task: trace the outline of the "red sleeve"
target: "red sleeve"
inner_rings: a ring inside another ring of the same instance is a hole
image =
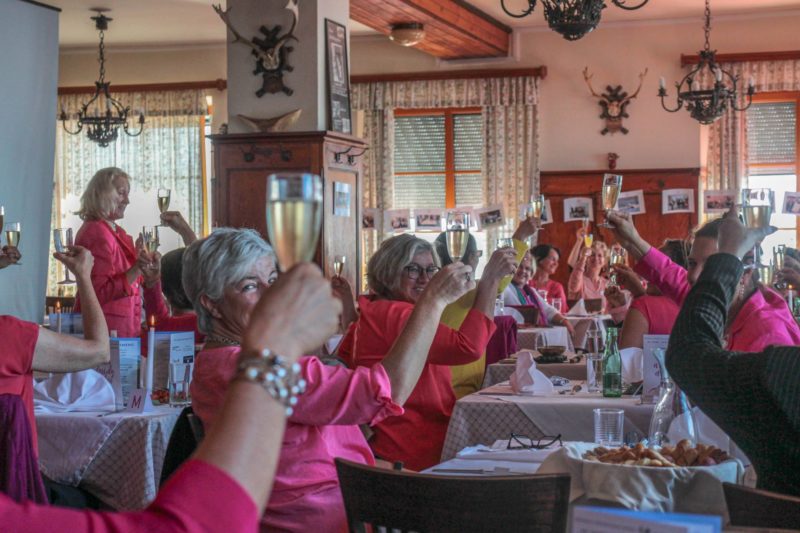
[[[54,524],[58,524],[57,529],[62,531],[104,533],[117,532],[121,533],[142,532],[223,533],[234,531],[257,531],[259,518],[257,506],[246,491],[232,478],[219,468],[198,460],[190,460],[182,466],[159,492],[155,501],[145,511],[121,513],[82,511],[30,504],[18,504],[0,493],[0,521],[3,530],[36,533],[53,531]]]
[[[90,250],[94,258],[94,263],[91,278],[98,299],[101,305],[108,303],[114,300],[130,296],[134,293],[133,289],[127,280],[126,271],[130,266],[121,271],[117,271],[114,262],[114,247],[120,246],[115,242],[111,240],[111,236],[98,232],[96,224],[86,223],[91,225],[85,227],[85,231],[79,231],[75,244],[85,247]]]
[[[144,307],[147,319],[149,322],[149,317],[154,316],[156,320],[156,324],[170,317],[170,313],[163,296],[161,283],[159,280],[153,287],[149,288],[143,286],[144,302]]]
[[[33,357],[39,333],[39,325],[21,320],[12,316],[2,315],[0,319],[0,334],[2,338],[0,345],[0,379],[7,377],[17,377],[26,375],[32,372]]]

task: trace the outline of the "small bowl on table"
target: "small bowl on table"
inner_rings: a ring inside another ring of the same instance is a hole
[[[541,355],[535,359],[537,363],[541,363],[545,364],[550,363],[562,363],[566,361],[567,357],[563,355],[566,350],[566,346],[545,346],[537,348]]]

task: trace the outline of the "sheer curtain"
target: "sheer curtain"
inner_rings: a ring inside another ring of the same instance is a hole
[[[513,77],[361,83],[352,84],[353,109],[365,111],[365,137],[370,147],[364,185],[365,194],[363,208],[392,209],[393,195],[393,159],[394,109],[462,107],[481,107],[484,125],[484,198],[487,205],[496,204],[503,205],[507,217],[516,217],[520,206],[539,185],[537,126],[538,81],[534,76]],[[369,232],[364,255],[367,259],[384,237],[381,231]],[[496,232],[490,232],[488,245],[492,247]]]
[[[90,179],[98,169],[110,166],[120,167],[131,176],[131,203],[121,224],[134,237],[140,232],[143,225],[155,225],[159,223],[156,197],[158,188],[171,189],[170,210],[179,210],[197,233],[201,229],[203,217],[201,153],[202,137],[202,119],[206,113],[205,90],[128,93],[115,95],[125,105],[129,105],[137,116],[139,111],[145,112],[146,121],[142,135],[130,138],[121,131],[117,141],[104,148],[89,140],[84,132],[78,135],[69,135],[57,122],[55,169],[55,188],[52,227],[71,227],[76,232],[82,222],[74,215],[79,205],[79,199]],[[75,116],[87,94],[59,96],[59,110],[64,109],[70,118],[67,126],[74,131],[77,126]],[[57,294],[57,276],[63,277],[60,264],[51,260],[48,283],[48,294]],[[181,244],[170,229],[162,228],[162,253]]]

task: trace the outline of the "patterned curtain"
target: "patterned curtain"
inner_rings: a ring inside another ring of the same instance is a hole
[[[89,140],[84,132],[78,135],[71,135],[65,132],[60,122],[56,122],[55,192],[52,224],[54,228],[72,225],[77,230],[73,215],[75,198],[80,196],[91,178],[98,169],[110,166],[122,168],[132,177],[132,191],[155,194],[156,188],[171,188],[170,210],[180,210],[198,234],[203,220],[201,153],[202,136],[201,119],[206,113],[205,90],[131,93],[114,95],[123,105],[130,106],[136,116],[143,111],[146,118],[144,130],[139,137],[129,137],[121,131],[117,141],[104,148]],[[89,98],[87,94],[59,96],[59,111],[64,109],[70,118],[67,125],[73,132],[77,127],[76,117],[82,103]],[[51,261],[48,284],[48,294],[56,294],[57,272],[60,266]]]
[[[747,144],[747,126],[746,113],[728,109],[721,119],[710,125],[708,143],[706,189],[730,189],[739,191],[746,186],[748,157]],[[750,79],[754,80],[756,92],[800,91],[800,60],[785,60],[779,61],[738,62],[720,65],[735,76],[739,76],[739,87],[744,89]],[[742,107],[745,103],[740,90],[738,106]]]
[[[393,109],[460,107],[481,107],[484,125],[485,141],[483,158],[485,180],[484,191],[487,204],[503,204],[508,216],[516,217],[519,204],[533,191],[538,190],[538,124],[537,119],[538,87],[536,77],[523,77],[360,83],[352,86],[352,108],[366,111],[365,137],[370,146],[368,167],[365,173],[365,208],[390,209],[393,201]],[[365,252],[367,258],[383,238],[381,231],[371,232]],[[496,238],[495,232],[491,232],[490,239]]]

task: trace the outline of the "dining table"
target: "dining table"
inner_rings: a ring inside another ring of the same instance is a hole
[[[560,326],[540,326],[520,325],[517,330],[517,346],[519,350],[526,349],[531,350],[535,350],[542,346],[564,346],[568,352],[575,352],[573,340],[566,327]]]
[[[587,370],[585,358],[579,357],[577,362],[551,363],[547,364],[537,363],[537,369],[549,377],[556,376],[565,378],[570,380],[583,381],[587,380]],[[504,382],[509,380],[516,367],[516,361],[513,356],[508,358],[487,366],[482,385],[482,389]],[[574,354],[568,354],[568,358],[574,357]]]
[[[84,489],[115,510],[134,510],[144,508],[155,498],[168,442],[181,408],[157,405],[152,411],[143,413],[119,412],[85,412],[35,413],[39,446],[39,462],[42,473],[54,481]]]

